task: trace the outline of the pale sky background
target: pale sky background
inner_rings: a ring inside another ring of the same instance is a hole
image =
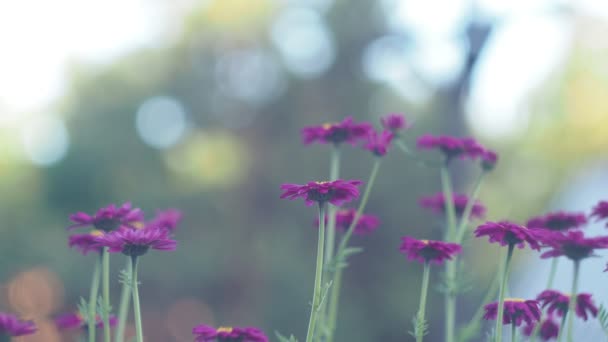
[[[61,159],[69,145],[69,135],[60,113],[53,112],[52,104],[66,92],[66,71],[71,62],[104,64],[141,47],[168,44],[179,34],[181,17],[188,8],[198,2],[190,0],[171,1],[171,5],[159,0],[25,0],[15,1],[1,0],[0,5],[0,43],[2,54],[0,65],[0,130],[7,128],[17,133],[29,160],[38,165],[49,165]],[[535,88],[562,62],[571,43],[572,21],[557,10],[556,4],[573,6],[578,11],[608,20],[608,1],[598,0],[478,0],[479,12],[486,18],[498,18],[501,22],[492,36],[475,75],[468,110],[469,121],[474,132],[498,138],[511,136],[526,124],[525,99],[530,90]],[[448,81],[462,63],[461,46],[455,42],[455,35],[471,2],[466,0],[418,0],[396,1],[389,0],[381,2],[389,14],[388,24],[395,33],[414,29],[418,44],[410,59],[427,80],[437,83]],[[371,47],[365,54],[363,67],[371,78],[391,83],[397,69],[399,77],[408,78],[398,54],[393,60],[375,64]],[[310,42],[324,51],[329,64],[333,55],[331,43],[324,34],[322,24],[315,29],[296,33],[318,38]],[[313,76],[324,68],[323,63],[314,65],[318,70],[303,69],[302,65],[290,64],[287,58],[287,67]],[[303,55],[289,46],[278,46],[287,57],[298,58],[316,57]],[[280,45],[281,20],[279,15],[270,36]],[[301,10],[289,13],[303,20],[318,20]],[[424,90],[411,88],[404,91],[404,96],[414,98]],[[281,0],[290,4],[301,5],[306,1],[294,0]],[[157,146],[164,146],[165,142],[151,142]],[[146,143],[146,132],[139,132]],[[329,1],[314,1],[326,6]],[[385,41],[374,44],[380,49]],[[157,127],[143,123],[139,127]]]

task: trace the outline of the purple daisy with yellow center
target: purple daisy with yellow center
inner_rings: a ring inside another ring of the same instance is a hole
[[[323,144],[333,143],[337,145],[346,142],[354,146],[359,142],[365,140],[370,132],[374,130],[371,124],[366,122],[359,123],[355,123],[351,116],[345,118],[342,122],[336,123],[327,123],[322,125],[305,127],[301,130],[302,140],[305,145],[308,145],[317,142]]]
[[[541,311],[539,307],[539,302],[535,300],[528,300],[516,298],[508,298],[504,300],[503,308],[504,308],[503,325],[512,324],[519,327],[524,322],[528,325],[532,325],[540,320],[541,315]],[[498,302],[494,302],[486,305],[484,308],[485,311],[484,315],[484,319],[489,320],[496,320],[498,313]]]
[[[463,159],[472,159],[474,160],[480,158],[486,150],[474,139],[469,137],[463,138],[459,138],[451,136],[434,136],[426,133],[417,140],[417,148],[424,150],[438,150],[442,152],[448,161],[456,157]]]
[[[132,229],[124,227],[116,231],[99,236],[96,239],[99,246],[104,247],[108,247],[109,252],[114,253],[121,252],[128,256],[137,257],[143,255],[150,249],[165,251],[172,251],[176,249],[177,243],[171,236],[170,230],[158,228],[154,226],[149,226],[139,229]]]
[[[86,330],[88,328],[87,321],[81,314],[77,313],[68,313],[55,318],[54,322],[58,329],[62,331],[78,329],[82,329]],[[114,315],[110,315],[109,320],[110,326],[113,327],[117,324],[117,319]],[[96,317],[96,327],[100,328],[103,327],[103,321],[98,314]]]
[[[540,324],[540,328],[538,332],[538,336],[544,341],[548,341],[552,339],[557,339],[559,335],[559,328],[560,328],[559,324],[552,319],[552,317],[543,320]],[[525,336],[531,336],[535,330],[537,323],[532,325],[526,325],[523,332]]]
[[[396,134],[397,133],[403,130],[405,130],[410,127],[403,114],[392,113],[380,118],[380,121],[383,128]]]
[[[570,295],[554,290],[546,290],[537,295],[537,300],[541,303],[543,308],[547,307],[547,313],[551,316],[554,312],[558,317],[563,317],[568,311],[569,307]],[[585,293],[577,294],[575,311],[576,315],[586,321],[589,315],[596,317],[598,313],[598,309],[593,302],[591,298],[591,294]]]
[[[587,223],[587,219],[584,213],[557,211],[559,212],[554,212],[532,218],[527,222],[526,227],[534,229],[541,228],[556,231],[560,231],[578,228],[582,227]]]
[[[143,212],[138,208],[132,208],[131,203],[129,201],[118,208],[115,204],[110,204],[109,206],[99,209],[93,216],[82,212],[70,215],[70,220],[75,223],[68,227],[69,230],[82,227],[92,226],[99,230],[109,232],[117,229],[121,226],[126,226],[131,227],[138,222],[143,221]]]
[[[479,237],[488,236],[491,243],[498,243],[502,246],[516,246],[523,249],[527,243],[531,249],[540,250],[540,246],[538,234],[535,231],[508,221],[502,221],[500,222],[487,222],[481,225],[474,231],[475,237]]]
[[[437,214],[446,214],[446,201],[443,193],[438,193],[431,196],[421,197],[418,202],[421,207],[428,209]],[[452,199],[456,215],[461,218],[464,213],[465,209],[469,200],[468,196],[461,194],[453,194]],[[485,216],[486,208],[477,199],[473,204],[471,211],[470,218],[476,218],[480,219]]]
[[[383,156],[387,153],[394,135],[393,133],[387,130],[385,130],[380,133],[373,131],[369,133],[367,142],[363,147],[367,150],[371,151],[374,155],[379,157]]]
[[[596,249],[604,249],[608,248],[608,236],[590,238],[586,238],[581,231],[556,232],[544,230],[541,238],[543,243],[550,247],[550,250],[542,254],[540,258],[547,258],[565,256],[571,260],[578,261],[593,256],[593,251]]]
[[[220,327],[216,328],[205,325],[200,325],[193,328],[193,333],[196,337],[195,342],[268,342],[269,340],[261,329],[253,327]]]
[[[74,248],[84,255],[86,255],[90,252],[100,252],[101,248],[97,242],[97,238],[105,234],[100,230],[94,230],[89,233],[80,234],[76,234],[70,235],[68,239],[68,246]]]
[[[293,200],[299,198],[305,198],[306,205],[310,206],[315,202],[322,204],[326,202],[339,206],[359,197],[359,191],[358,186],[363,183],[358,180],[337,180],[333,181],[311,182],[303,185],[295,184],[284,184],[280,186],[283,192],[279,198]]]
[[[446,260],[451,260],[456,255],[462,252],[462,248],[459,244],[440,241],[428,240],[420,240],[406,236],[401,238],[402,239],[402,243],[399,249],[401,253],[405,254],[409,260],[415,260],[424,263],[442,264]]]
[[[36,331],[36,327],[33,321],[26,321],[18,319],[16,316],[6,313],[0,312],[0,338],[5,337],[11,337],[22,336],[32,334]]]
[[[590,217],[595,217],[597,221],[608,219],[608,201],[600,201],[600,202],[596,204],[592,210]],[[606,222],[606,227],[608,227],[608,222]]]

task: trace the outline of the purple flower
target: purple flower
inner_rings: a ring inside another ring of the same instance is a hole
[[[36,330],[34,322],[30,321],[23,321],[19,319],[15,316],[10,314],[0,312],[0,338],[4,336],[12,337],[33,334]]]
[[[353,233],[357,235],[365,235],[370,233],[376,230],[380,224],[380,220],[374,215],[365,214],[361,214],[355,227]],[[345,232],[350,226],[353,222],[355,218],[357,210],[353,208],[345,209],[336,211],[336,230],[338,231]],[[317,217],[314,225],[318,226],[319,222]],[[326,222],[327,224],[327,217]]]
[[[373,129],[372,125],[366,122],[360,123],[355,123],[352,117],[348,116],[341,123],[328,123],[318,126],[311,126],[303,128],[301,132],[303,143],[307,145],[317,142],[323,144],[333,143],[337,145],[343,142],[346,142],[354,146],[361,140],[364,140]]]
[[[54,320],[55,324],[58,328],[60,330],[87,329],[88,327],[86,319],[82,317],[79,313],[68,313],[58,317]],[[110,326],[113,327],[117,324],[117,319],[114,315],[110,315],[109,320]],[[103,321],[98,314],[96,317],[96,327],[103,327]]]
[[[496,164],[498,160],[498,156],[494,151],[490,150],[485,150],[481,155],[481,161],[482,169],[486,171],[490,171],[494,169]]]
[[[387,130],[383,130],[380,134],[374,131],[369,132],[368,139],[366,145],[364,145],[364,149],[371,151],[375,155],[380,157],[386,155],[391,142],[394,136],[394,134]]]
[[[437,264],[442,264],[444,260],[451,260],[454,255],[461,253],[462,249],[459,244],[440,241],[426,240],[419,240],[406,236],[402,238],[402,243],[400,247],[401,253],[406,254],[409,261],[410,260],[416,260],[422,263],[429,262]]]
[[[503,309],[504,307],[503,324],[515,324],[515,326],[520,326],[522,322],[526,321],[526,324],[531,325],[540,320],[541,314],[538,301],[534,300],[527,300],[515,298],[509,298],[504,301]],[[485,310],[484,319],[489,320],[497,320],[498,302],[494,302],[486,305],[484,308]]]
[[[551,317],[549,317],[541,322],[541,325],[538,333],[540,337],[543,341],[548,341],[552,339],[557,339],[559,332],[559,324],[554,321]],[[527,325],[524,329],[524,335],[531,336],[535,329],[536,323],[532,325]]]
[[[158,228],[154,226],[147,226],[140,229],[132,229],[124,227],[118,230],[97,237],[97,241],[100,246],[109,248],[109,252],[115,253],[120,252],[128,256],[140,256],[144,254],[151,248],[156,250],[169,251],[175,250],[177,243],[170,235],[170,230]]]
[[[446,201],[443,193],[438,193],[432,196],[422,197],[418,200],[421,207],[429,209],[437,214],[446,214]],[[469,200],[467,196],[462,194],[453,194],[453,202],[456,214],[458,217],[462,217],[466,206]],[[485,215],[486,209],[480,202],[476,200],[473,205],[470,216],[470,218],[477,218],[482,219]]]
[[[166,229],[171,231],[175,230],[175,229],[181,220],[183,215],[181,211],[176,209],[168,209],[164,210],[157,210],[156,215],[147,225],[155,226],[162,229]]]
[[[557,212],[549,213],[543,216],[538,216],[531,219],[526,224],[528,228],[532,228],[534,229],[539,228],[557,231],[569,230],[570,229],[579,228],[588,222],[584,213],[573,213],[561,211]]]
[[[516,245],[520,248],[524,248],[526,243],[533,249],[540,250],[540,246],[538,238],[534,230],[530,230],[525,227],[506,221],[502,221],[500,222],[487,222],[481,225],[474,231],[475,237],[488,236],[491,243],[495,242],[500,244],[501,246],[512,245]]]
[[[445,155],[448,161],[456,157],[463,159],[469,158],[474,160],[481,157],[486,150],[475,140],[469,137],[465,138],[459,138],[451,136],[434,136],[429,134],[425,134],[418,139],[417,146],[420,149],[427,150],[438,149]]]
[[[380,121],[384,129],[388,130],[396,134],[400,131],[407,129],[409,126],[403,114],[392,113],[380,118]]]
[[[537,300],[541,303],[543,308],[547,307],[549,316],[555,313],[560,317],[563,317],[568,311],[569,307],[570,295],[554,290],[546,290],[537,295]],[[587,312],[594,317],[596,317],[598,313],[598,309],[594,304],[591,298],[591,294],[585,293],[577,294],[576,303],[576,310],[575,308],[576,315],[586,321],[588,318]]]
[[[282,199],[287,199],[291,200],[299,198],[305,198],[306,205],[310,206],[315,202],[323,203],[328,202],[338,206],[351,201],[359,197],[359,190],[357,186],[363,183],[358,180],[334,180],[336,181],[314,182],[309,182],[305,185],[293,184],[284,184],[280,186],[283,191],[280,197]]]
[[[70,220],[75,223],[67,228],[72,229],[88,226],[94,226],[96,229],[108,232],[117,229],[122,225],[133,227],[133,224],[143,221],[143,214],[140,208],[132,208],[129,201],[118,208],[113,204],[100,209],[92,216],[82,212],[70,215]]]
[[[600,201],[592,210],[590,217],[596,217],[596,220],[599,221],[606,219],[608,219],[608,201]],[[608,222],[606,222],[606,227],[608,227]]]
[[[541,255],[541,258],[546,258],[564,256],[572,260],[580,260],[592,256],[594,249],[603,249],[608,248],[608,237],[585,238],[583,232],[579,231],[555,232],[546,230],[542,230],[543,234],[541,237],[543,243],[550,247],[551,249]]]
[[[77,249],[81,254],[85,255],[92,251],[99,252],[101,249],[97,241],[97,237],[104,235],[104,232],[100,230],[94,230],[89,233],[81,234],[74,234],[69,236],[68,242],[69,246]]]
[[[254,327],[246,327],[242,328],[238,327],[223,327],[215,328],[205,325],[200,325],[193,328],[193,334],[197,336],[195,342],[268,342],[269,338],[259,329]]]

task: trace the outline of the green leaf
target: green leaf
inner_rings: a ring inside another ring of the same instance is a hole
[[[600,322],[600,325],[605,334],[608,336],[608,311],[605,306],[601,304],[599,309],[598,318],[598,322]]]
[[[422,337],[428,334],[428,330],[429,326],[427,321],[423,318],[419,318],[415,315],[412,319],[412,322],[414,330],[413,332],[407,332],[411,335],[416,338],[418,337]]]
[[[298,340],[293,336],[295,335],[290,335],[290,337],[288,338],[284,336],[277,331],[275,331],[275,334],[279,341],[280,342],[298,342]]]

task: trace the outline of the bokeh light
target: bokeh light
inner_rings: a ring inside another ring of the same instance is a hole
[[[20,314],[25,317],[43,317],[49,315],[57,309],[63,302],[64,291],[62,282],[55,273],[46,268],[38,267],[23,272],[16,275],[8,284],[8,299],[11,306]]]
[[[192,328],[200,324],[215,325],[216,323],[211,309],[203,302],[195,298],[182,298],[177,300],[169,307],[167,315],[167,326],[171,335],[176,341],[183,342],[188,342],[192,341]]]
[[[21,137],[26,157],[34,164],[42,166],[48,166],[58,162],[65,156],[68,150],[69,142],[69,136],[64,122],[59,118],[49,115],[42,115],[31,118],[22,128],[21,133]]]
[[[183,136],[186,130],[186,116],[185,111],[181,103],[174,98],[166,96],[157,96],[146,100],[141,104],[136,114],[136,124],[137,132],[141,139],[147,144],[153,147],[161,149],[170,147],[177,143]]]

